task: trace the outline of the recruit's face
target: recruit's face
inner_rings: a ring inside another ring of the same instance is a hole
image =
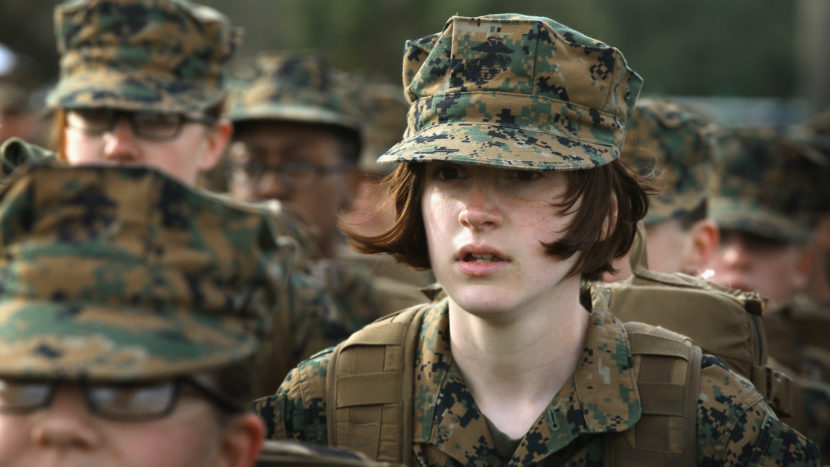
[[[97,125],[96,116],[76,111],[67,110],[64,128],[64,139],[63,156],[69,165],[108,164],[151,166],[163,170],[189,184],[195,184],[200,171],[209,169],[218,161],[227,143],[231,129],[230,124],[222,122],[209,126],[191,121],[182,122],[180,131],[172,138],[160,140],[148,139],[136,133],[135,126],[128,117],[119,114],[110,130],[99,132],[84,131],[84,125]]]
[[[173,412],[168,416],[150,421],[134,422],[111,421],[92,414],[88,409],[83,395],[77,386],[59,386],[49,407],[30,414],[0,414],[0,465],[8,467],[46,467],[50,466],[107,467],[131,466],[140,467],[197,467],[221,465],[221,446],[219,422],[210,402],[200,396],[181,395]]]
[[[714,274],[708,279],[716,283],[746,291],[754,291],[768,299],[772,305],[781,304],[805,286],[807,273],[802,269],[804,246],[797,244],[780,242],[735,230],[723,229],[721,235],[721,242],[708,266]]]
[[[309,125],[297,125],[279,122],[262,122],[246,128],[235,137],[230,152],[232,175],[229,186],[231,193],[236,197],[246,200],[261,200],[276,199],[294,204],[318,231],[322,250],[325,256],[330,256],[337,233],[337,215],[350,204],[356,184],[356,174],[345,165],[342,144],[336,134],[326,129]]]
[[[520,309],[553,303],[561,293],[577,293],[579,275],[567,276],[579,254],[563,260],[547,254],[541,242],[552,243],[563,236],[572,215],[562,217],[552,205],[567,189],[566,176],[560,172],[522,171],[446,163],[429,163],[426,168],[421,206],[432,268],[437,278],[453,301],[465,311],[478,314]]]

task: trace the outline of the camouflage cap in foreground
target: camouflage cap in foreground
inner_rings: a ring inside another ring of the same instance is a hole
[[[406,43],[403,62],[403,83],[410,105],[407,130],[402,141],[388,151],[378,161],[382,163],[453,160],[457,162],[527,169],[556,170],[588,169],[608,163],[618,157],[624,138],[624,127],[640,91],[642,80],[627,64],[620,51],[547,18],[509,14],[499,14],[472,18],[455,16],[449,19],[442,32]]]
[[[715,150],[711,124],[701,116],[675,103],[660,99],[645,99],[638,101],[627,126],[625,142],[620,157],[641,176],[652,181],[657,186],[658,194],[650,197],[649,209],[645,220],[646,224],[658,223],[683,216],[696,209],[703,201],[708,199],[710,181],[714,172]]]
[[[250,79],[237,82],[234,90],[230,113],[231,120],[235,122],[247,120],[275,120],[333,125],[359,132],[359,95],[347,85],[345,74],[333,69],[321,55],[313,53],[274,53],[260,55],[257,59],[256,70]]]
[[[260,214],[231,207],[151,168],[42,166],[17,171],[0,189],[0,375],[118,380],[162,377],[214,368],[254,355],[258,337],[266,324],[266,310],[274,305],[273,273],[263,261],[277,247]]]
[[[50,107],[73,108],[96,107],[176,113],[198,112],[216,104],[225,96],[224,87],[225,67],[240,39],[240,31],[233,29],[225,16],[213,9],[183,0],[70,0],[55,8],[55,24],[61,71],[60,80],[47,98]]]
[[[799,243],[807,240],[814,226],[812,203],[827,188],[826,181],[821,181],[822,167],[826,162],[818,151],[811,145],[770,128],[751,128],[725,129],[719,131],[716,139],[719,155],[718,172],[713,181],[712,196],[710,207],[711,216],[720,228],[733,229],[787,242]]]

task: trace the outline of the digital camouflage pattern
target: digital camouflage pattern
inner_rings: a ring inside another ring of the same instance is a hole
[[[709,197],[709,183],[714,172],[715,150],[711,124],[700,115],[675,103],[661,99],[643,99],[638,101],[627,124],[626,137],[620,156],[636,173],[656,186],[658,193],[650,197],[648,213],[644,220],[646,224],[653,224],[684,216],[693,211]]]
[[[268,226],[277,246],[273,255],[264,255],[270,270],[281,271],[275,279],[277,298],[270,308],[268,314],[271,323],[263,339],[259,354],[255,394],[265,394],[273,392],[288,371],[303,359],[348,337],[350,329],[333,299],[324,286],[309,276],[305,268],[305,258],[301,260],[303,239],[297,236],[295,221],[269,203],[247,203],[213,193],[199,190],[201,194],[233,209],[256,212]],[[8,177],[16,169],[33,165],[61,165],[53,152],[15,138],[8,141],[0,147],[1,170],[0,179]]]
[[[321,55],[313,53],[272,53],[259,55],[253,76],[235,81],[230,114],[231,120],[235,122],[264,119],[334,125],[360,132],[359,114],[360,96],[349,83],[345,74],[333,69]]]
[[[446,299],[433,304],[426,312],[418,341],[415,364],[413,465],[559,465],[603,466],[604,434],[635,427],[642,413],[628,336],[624,327],[607,307],[607,295],[597,293],[593,299],[590,324],[582,356],[576,370],[528,432],[503,459],[497,450],[495,437],[478,407],[450,353],[448,306]],[[731,372],[712,356],[703,356],[697,424],[697,461],[699,465],[816,465],[818,453],[814,445],[801,435],[780,422],[761,396],[747,380]],[[266,422],[269,438],[291,438],[325,445],[327,441],[325,395],[325,381],[331,350],[327,350],[304,362],[290,373],[276,395],[255,400],[254,408]]]
[[[710,205],[712,219],[722,228],[738,230],[790,243],[799,243],[808,240],[814,226],[813,204],[826,189],[826,183],[821,180],[823,157],[810,144],[770,128],[747,128],[727,129],[719,130],[716,140],[718,146],[719,158]]]
[[[264,258],[277,255],[277,246],[262,217],[255,212],[236,209],[151,168],[126,168],[41,166],[15,172],[0,188],[0,278],[0,374],[52,378],[127,380],[168,376],[219,367],[254,355],[275,299],[274,275],[280,274]]]
[[[380,163],[451,160],[455,162],[510,167],[520,169],[563,170],[585,169],[605,164],[617,158],[624,139],[624,127],[641,89],[643,79],[628,67],[621,51],[547,18],[509,14],[499,14],[472,18],[456,16],[449,19],[441,33],[406,42],[403,64],[403,83],[410,106],[407,129],[403,139],[379,159]]]
[[[183,0],[69,0],[56,7],[54,18],[61,72],[60,80],[46,99],[51,107],[68,108],[103,107],[139,111],[158,111],[172,113],[198,112],[217,104],[225,97],[224,86],[225,68],[241,38],[241,31],[233,28],[225,16],[213,9]]]

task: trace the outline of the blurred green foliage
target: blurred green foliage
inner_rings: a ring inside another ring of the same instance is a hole
[[[235,24],[245,28],[245,39],[236,65],[242,65],[259,51],[286,49],[318,49],[337,66],[346,70],[363,70],[370,76],[395,83],[400,81],[401,54],[405,40],[439,32],[448,18],[455,14],[470,16],[499,12],[514,12],[547,16],[621,49],[630,63],[645,79],[644,93],[674,95],[789,97],[798,96],[797,39],[796,10],[799,0],[707,0],[683,1],[637,0],[200,0],[227,14]],[[51,23],[52,9],[57,0],[0,0],[0,41],[35,58],[42,66],[44,76],[53,80],[58,70]]]

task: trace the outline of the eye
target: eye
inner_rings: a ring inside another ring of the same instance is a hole
[[[510,178],[522,181],[529,181],[536,180],[543,177],[543,173],[539,171],[519,170],[510,171]]]
[[[448,181],[466,178],[466,173],[460,165],[454,164],[437,164],[432,171],[433,178],[442,181]]]

